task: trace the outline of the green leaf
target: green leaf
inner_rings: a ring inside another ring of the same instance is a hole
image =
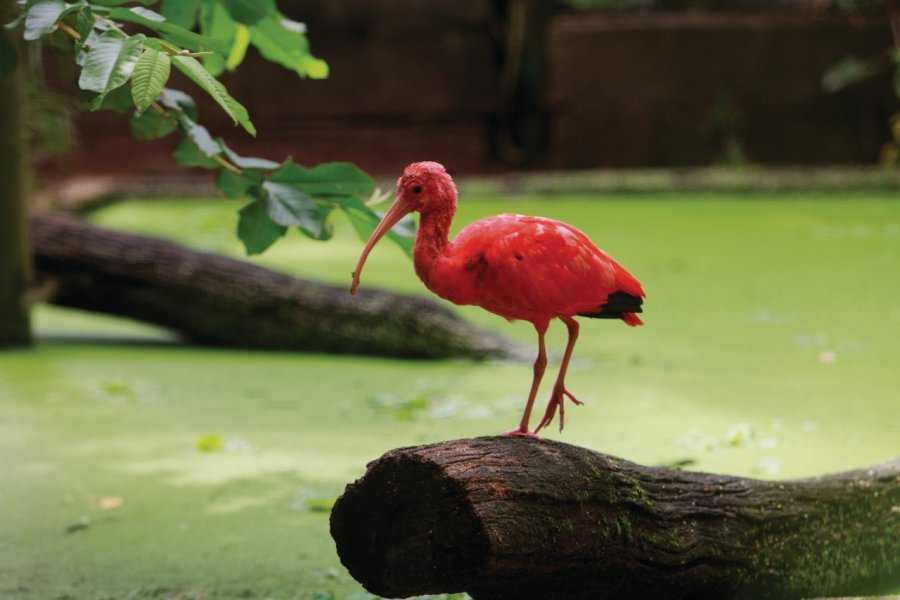
[[[61,0],[38,0],[29,7],[25,16],[24,39],[29,40],[38,40],[43,34],[52,32],[56,30],[58,21],[67,8],[66,4]]]
[[[321,230],[317,236],[311,236],[308,232],[301,230],[302,231],[314,239],[321,241],[329,240],[333,235],[333,226],[328,219],[335,206],[329,204],[317,203],[317,207],[319,212],[319,219],[321,223]]]
[[[235,122],[243,126],[251,135],[256,136],[256,130],[249,118],[246,108],[230,95],[224,85],[209,73],[200,62],[192,57],[176,55],[172,57],[176,67],[203,89],[216,101]]]
[[[153,110],[147,110],[132,117],[130,124],[131,132],[134,137],[139,140],[150,140],[164,137],[172,133],[176,129],[177,125],[174,119],[161,114]]]
[[[287,228],[272,221],[268,214],[265,200],[257,198],[252,202],[240,209],[237,232],[239,239],[244,243],[246,254],[251,255],[260,254],[272,245],[279,238],[285,234]]]
[[[376,185],[370,176],[350,163],[327,163],[308,169],[293,163],[287,163],[272,174],[270,181],[263,184],[264,189],[270,192],[270,215],[275,221],[283,224],[298,225],[304,233],[316,239],[327,239],[332,234],[327,218],[334,207],[340,207],[348,214],[358,231],[365,230],[370,234],[381,219],[364,204],[363,199],[371,195]],[[408,251],[413,244],[399,234],[399,227],[388,235]],[[289,217],[271,212],[279,208],[289,211]],[[284,206],[272,207],[272,199],[283,201]],[[276,189],[280,194],[271,194],[271,189]]]
[[[140,9],[114,8],[109,15],[110,19],[125,21],[145,26],[161,34],[163,38],[182,47],[198,52],[207,51],[215,52],[225,56],[230,52],[230,43],[207,36],[203,36],[166,21],[162,15],[146,9]]]
[[[224,5],[234,20],[247,25],[252,25],[269,16],[278,14],[277,8],[274,0],[220,0],[222,5]]]
[[[228,147],[222,138],[217,138],[217,142],[220,147],[226,156],[233,164],[242,169],[253,169],[271,171],[280,167],[279,163],[266,159],[254,157],[246,157],[239,155]]]
[[[178,112],[183,113],[190,119],[194,121],[198,118],[195,101],[191,96],[186,93],[179,90],[168,88],[164,88],[160,95],[161,102],[165,107]]]
[[[116,6],[120,6],[129,2],[134,2],[145,6],[152,5],[159,0],[92,0],[92,3],[96,5],[109,7]]]
[[[217,2],[205,4],[202,11],[201,26],[203,35],[220,40],[228,45],[229,49],[226,54],[230,55],[238,24],[233,20],[226,9]],[[203,63],[207,70],[214,76],[222,74],[226,69],[226,60],[224,55],[215,54],[203,57]]]
[[[79,87],[85,90],[97,92],[99,96],[92,107],[94,110],[99,109],[106,94],[123,85],[128,81],[143,50],[143,35],[137,35],[126,38],[122,38],[120,33],[109,31],[99,37],[97,41],[87,53],[86,60],[79,79]]]
[[[341,208],[348,217],[361,241],[367,241],[381,220],[381,216],[365,206],[360,208],[341,204]],[[387,233],[387,237],[399,245],[407,254],[411,254],[415,239],[415,235],[411,217],[407,216]]]
[[[76,51],[83,54],[83,50],[86,45],[89,47],[96,39],[97,34],[95,30],[96,18],[91,11],[89,7],[83,7],[77,12],[75,27],[81,38],[76,44]],[[84,61],[82,60],[78,63],[83,66]]]
[[[127,10],[147,20],[157,23],[167,22],[166,21],[165,17],[159,13],[150,9],[139,7],[129,7]],[[113,9],[117,11],[122,9]]]
[[[73,8],[77,8],[77,13],[75,21],[75,28],[81,38],[75,45],[76,56],[75,60],[76,64],[83,67],[86,61],[88,50],[95,45],[102,34],[115,28],[114,24],[108,19],[100,17],[92,11],[91,6],[87,6],[73,5]],[[122,38],[127,36],[118,32]]]
[[[195,143],[188,137],[184,137],[173,155],[178,165],[189,167],[198,167],[210,169],[215,169],[220,167],[220,165],[199,149]]]
[[[226,69],[226,62],[225,58],[218,54],[213,53],[213,54],[204,55],[202,58],[202,63],[204,67],[212,76],[217,77],[223,74]]]
[[[261,186],[266,193],[266,207],[269,217],[277,224],[287,226],[296,226],[313,237],[318,237],[322,234],[323,229],[318,208],[311,196],[293,185],[266,181]]]
[[[375,182],[369,175],[351,163],[343,162],[324,163],[308,169],[294,163],[287,163],[272,175],[271,181],[279,183],[288,183],[298,186],[311,196],[318,197],[346,196],[367,197],[371,195],[375,188]]]
[[[278,17],[269,17],[261,20],[250,27],[252,43],[266,59],[277,63],[297,73],[301,76],[319,79],[328,77],[328,65],[323,61],[311,55],[303,24],[288,19],[279,14]]]
[[[251,34],[249,29],[245,25],[241,24],[236,29],[233,43],[225,65],[229,71],[233,71],[242,63],[244,59],[251,40]]]
[[[155,99],[159,96],[168,80],[170,75],[171,60],[166,53],[159,52],[151,48],[145,47],[141,56],[135,65],[132,77],[132,94],[135,105],[139,111],[145,111]]]
[[[134,109],[134,104],[130,89],[126,86],[120,86],[102,97],[92,92],[82,91],[80,95],[79,108],[82,110],[111,110],[120,113],[131,113]]]
[[[861,60],[852,56],[846,57],[826,71],[822,78],[822,85],[825,90],[829,92],[835,92],[848,86],[856,83],[872,75],[876,70],[870,61]]]
[[[91,48],[96,44],[101,34],[91,26],[81,41],[76,43],[76,50],[75,63],[83,69],[87,61],[88,51]]]
[[[200,4],[200,0],[163,0],[160,12],[165,17],[168,22],[188,30],[193,29],[197,21],[197,14]]]
[[[3,28],[11,31],[16,29],[25,19],[27,15],[27,12],[21,12],[16,18],[9,22],[4,24]]]
[[[246,169],[239,173],[234,173],[226,169],[221,169],[216,178],[216,187],[222,194],[229,198],[243,198],[248,196],[251,189],[259,186],[263,180],[263,175],[259,170]]]
[[[211,158],[222,154],[223,150],[218,141],[213,139],[210,133],[205,127],[193,122],[187,118],[182,118],[181,122],[185,130],[188,137],[202,153]]]

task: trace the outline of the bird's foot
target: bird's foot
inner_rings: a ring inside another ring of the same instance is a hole
[[[553,392],[549,401],[544,415],[533,433],[537,434],[540,429],[549,426],[555,416],[557,408],[559,409],[559,430],[562,431],[564,427],[565,399],[568,398],[576,405],[582,405],[583,403],[572,395],[564,386],[558,383],[554,387]]]
[[[526,428],[517,427],[517,428],[507,431],[501,434],[502,436],[515,437],[523,437],[537,439],[541,439],[536,432],[531,432]]]
[[[584,403],[576,398],[566,389],[562,388],[561,391],[562,395],[569,398],[575,405],[583,405]],[[560,400],[560,407],[562,407],[562,400]]]

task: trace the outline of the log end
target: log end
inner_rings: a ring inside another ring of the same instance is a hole
[[[337,501],[331,514],[330,525],[340,560],[352,575],[371,593],[386,597],[393,597],[444,592],[448,589],[465,589],[488,554],[487,538],[461,486],[443,473],[437,465],[416,454],[396,450],[369,464],[367,474],[349,486]]]

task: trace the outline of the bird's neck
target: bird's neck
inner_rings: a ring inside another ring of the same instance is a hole
[[[430,211],[422,213],[413,252],[414,265],[417,274],[428,286],[431,272],[436,260],[449,244],[449,232],[454,212],[446,211]]]

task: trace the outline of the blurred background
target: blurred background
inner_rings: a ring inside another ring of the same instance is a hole
[[[301,165],[346,159],[371,172],[391,175],[408,162],[428,158],[444,163],[454,173],[488,173],[511,169],[588,169],[760,164],[769,165],[875,164],[891,137],[890,120],[898,105],[894,82],[892,2],[873,0],[574,0],[439,0],[429,1],[282,0],[278,5],[289,17],[307,24],[312,50],[330,64],[330,77],[318,82],[294,77],[252,52],[241,69],[223,80],[248,109],[271,156],[292,155]],[[72,136],[79,150],[41,161],[42,171],[64,174],[91,172],[172,173],[174,141],[142,145],[139,162],[119,149],[131,139],[127,122],[110,113],[82,113],[75,115]],[[200,112],[209,128],[224,135],[239,152],[256,143],[233,129],[227,116],[207,101]],[[66,70],[51,75],[57,83],[70,80]]]

